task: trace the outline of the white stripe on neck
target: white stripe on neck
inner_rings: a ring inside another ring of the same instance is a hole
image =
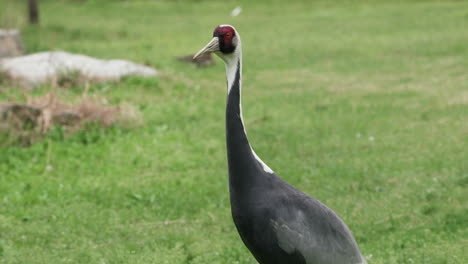
[[[225,66],[226,68],[227,88],[228,95],[229,94],[231,90],[234,83],[237,71],[237,66],[239,62],[239,66],[240,68],[239,70],[240,72],[239,89],[241,85],[242,73],[242,60],[240,56],[239,58],[235,58],[231,60],[226,60]]]
[[[260,159],[251,146],[250,146],[252,153],[257,161],[260,163],[264,171],[271,174],[274,173],[272,169]]]
[[[241,91],[242,77],[242,50],[241,45],[240,38],[238,38],[238,44],[235,50],[232,54],[222,54],[220,57],[224,60],[225,64],[226,71],[227,83],[228,94],[230,93],[232,86],[234,83],[237,71],[237,68],[238,64],[240,68],[239,71],[240,76],[239,85],[239,91]]]
[[[242,53],[240,37],[238,41],[238,45],[236,48],[235,52],[232,54],[222,56],[222,58],[225,62],[227,82],[227,92],[229,96],[236,77],[237,71],[237,67],[239,64],[239,108],[240,114],[239,112],[241,122],[244,129],[245,136],[247,136],[245,125],[243,120],[241,100],[242,84]],[[265,172],[272,174],[273,170],[261,160],[250,145],[249,145],[252,153],[254,157],[260,164]]]

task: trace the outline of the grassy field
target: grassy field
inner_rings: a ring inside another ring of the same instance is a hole
[[[287,181],[320,200],[336,211],[350,227],[369,263],[467,263],[468,227],[468,3],[463,1],[342,1],[338,3],[302,1],[206,1],[62,1],[42,0],[40,27],[27,27],[23,14],[24,8],[21,1],[1,1],[0,6],[0,26],[21,27],[28,51],[63,50],[104,58],[124,58],[154,66],[164,72],[159,79],[129,78],[118,84],[92,85],[89,93],[108,98],[111,103],[129,102],[143,113],[144,125],[132,128],[113,127],[109,129],[93,128],[66,138],[56,129],[44,139],[29,147],[5,146],[0,149],[0,263],[256,263],[239,239],[230,215],[224,133],[225,85],[224,67],[218,58],[216,67],[202,69],[176,61],[176,57],[196,52],[210,39],[212,31],[217,24],[234,24],[242,36],[244,52],[244,117],[251,142],[259,156]],[[23,94],[4,81],[0,86],[0,100],[25,99]],[[60,97],[69,98],[81,96],[82,87],[60,90]],[[237,18],[228,15],[238,4],[244,10]],[[43,86],[33,94],[45,94],[51,88]]]

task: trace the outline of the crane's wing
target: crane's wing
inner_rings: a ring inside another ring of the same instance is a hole
[[[323,264],[365,264],[366,262],[362,256],[356,243],[350,231],[344,223],[334,212],[319,201],[307,196],[306,198],[302,197],[302,205],[292,210],[290,206],[284,207],[286,211],[279,213],[276,218],[270,221],[276,235],[279,247],[289,254],[296,252],[300,253],[305,259],[307,264],[314,264],[318,263]]]

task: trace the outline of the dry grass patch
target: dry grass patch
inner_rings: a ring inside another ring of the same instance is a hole
[[[117,106],[110,105],[106,99],[102,97],[84,95],[77,103],[69,103],[62,100],[52,91],[44,95],[36,97],[28,97],[25,103],[12,102],[0,103],[0,133],[8,135],[8,142],[18,142],[22,145],[29,145],[42,137],[55,126],[59,126],[63,127],[66,134],[71,134],[84,128],[86,124],[92,123],[107,127],[116,124],[128,127],[129,126],[140,125],[142,121],[141,113],[133,105],[126,103],[122,103]]]

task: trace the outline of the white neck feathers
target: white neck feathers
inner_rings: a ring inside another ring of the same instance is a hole
[[[226,72],[228,95],[230,91],[235,80],[238,65],[240,68],[239,70],[240,72],[239,89],[241,89],[242,79],[242,51],[241,46],[240,39],[237,41],[239,41],[235,51],[231,54],[221,56],[221,57],[225,62],[225,64]]]
[[[241,100],[242,82],[242,51],[240,38],[236,31],[238,41],[237,46],[235,51],[231,54],[221,56],[225,63],[227,82],[227,89],[228,97],[234,84],[237,72],[237,68],[239,67],[239,74],[240,78],[239,83],[239,105],[240,113],[239,113],[243,128],[244,128],[244,133],[247,135],[243,119],[242,110]],[[262,167],[264,171],[271,174],[274,171],[260,159],[251,146],[250,146],[252,154]]]

